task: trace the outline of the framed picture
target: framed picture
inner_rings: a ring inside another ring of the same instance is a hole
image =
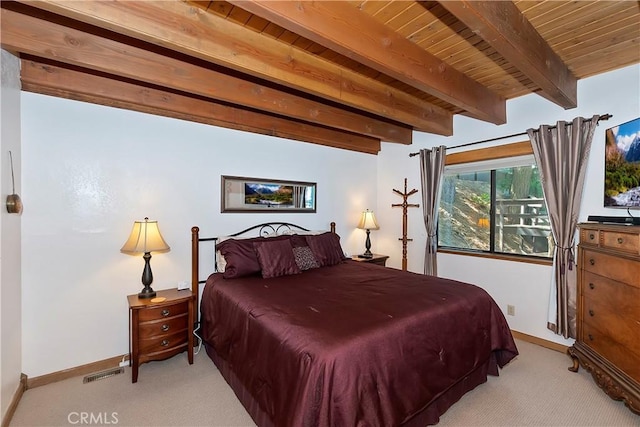
[[[316,212],[316,183],[244,177],[221,176],[221,213],[268,212],[307,212],[312,213]]]

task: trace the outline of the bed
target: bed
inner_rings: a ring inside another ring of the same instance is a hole
[[[437,423],[440,416],[466,393],[487,380],[487,375],[494,375],[519,353],[501,310],[484,290],[474,285],[345,259],[333,224],[330,232],[305,234],[309,230],[290,224],[278,223],[251,227],[261,235],[243,240],[238,232],[231,239],[200,238],[197,227],[192,227],[194,292],[199,292],[198,284],[205,283],[201,300],[199,333],[208,354],[258,426],[423,426]],[[204,242],[213,242],[217,249],[214,264],[220,268],[220,258],[225,258],[224,272],[212,270],[206,281],[199,280],[199,246]],[[265,225],[274,232],[265,237]]]

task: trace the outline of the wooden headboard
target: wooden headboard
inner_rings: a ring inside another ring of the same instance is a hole
[[[194,226],[191,228],[192,240],[192,266],[191,285],[192,292],[195,296],[195,311],[194,316],[197,320],[199,312],[199,306],[200,284],[206,283],[206,279],[200,279],[199,266],[200,243],[207,243],[212,244],[214,249],[213,253],[212,266],[211,272],[216,271],[216,255],[215,246],[220,237],[199,237],[199,227]],[[274,234],[282,234],[287,231],[310,231],[302,226],[285,222],[270,222],[256,225],[232,234],[225,234],[224,237],[234,237],[247,236],[254,234],[257,236],[265,236]],[[335,233],[335,222],[330,222],[330,231]]]

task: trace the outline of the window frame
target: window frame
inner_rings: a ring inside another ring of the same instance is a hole
[[[533,151],[530,141],[523,141],[484,148],[449,154],[446,155],[445,166],[450,166],[455,165],[488,161],[532,155]],[[495,242],[491,238],[489,251],[458,248],[438,245],[438,252],[443,253],[459,255],[512,261],[519,262],[543,265],[552,265],[553,261],[553,257],[545,257],[530,255],[498,253],[494,252],[495,248]],[[495,186],[493,180],[495,174],[495,170],[491,170],[492,182],[491,190],[492,194],[491,198],[495,201]],[[493,219],[490,223],[491,233],[495,233],[495,225]],[[491,209],[491,218],[495,217],[495,207],[492,202]]]

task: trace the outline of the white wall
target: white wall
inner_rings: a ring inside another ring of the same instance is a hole
[[[21,253],[20,249],[21,241],[21,215],[8,213],[5,206],[6,196],[13,193],[9,152],[12,152],[13,158],[16,192],[21,195],[20,99],[20,60],[2,49],[1,53],[0,116],[0,198],[2,205],[0,209],[0,374],[0,418],[4,419],[9,405],[19,386],[21,370],[21,272],[20,265]]]
[[[23,217],[23,372],[33,377],[123,354],[128,352],[128,310],[126,295],[140,292],[143,259],[119,253],[135,220],[147,217],[158,220],[160,229],[171,248],[170,253],[153,255],[154,289],[174,287],[178,281],[190,279],[190,228],[197,224],[205,237],[238,231],[260,222],[283,219],[314,229],[327,229],[331,221],[335,221],[346,252],[359,251],[364,233],[355,229],[361,211],[376,204],[375,185],[360,178],[370,176],[375,184],[376,156],[347,151],[34,94],[22,93],[23,178],[23,197],[26,207]],[[221,174],[317,182],[317,214],[220,214],[220,178]]]
[[[402,191],[404,177],[408,178],[408,189],[420,188],[419,159],[407,157],[409,153],[443,144],[450,146],[524,132],[529,128],[536,128],[542,124],[553,124],[559,120],[571,120],[577,116],[590,117],[594,114],[612,113],[613,118],[601,122],[594,135],[579,220],[585,221],[588,215],[626,215],[626,212],[603,207],[604,132],[606,128],[640,117],[640,64],[578,81],[578,108],[566,111],[537,95],[528,95],[507,102],[507,124],[498,126],[461,116],[454,117],[454,136],[449,138],[415,132],[413,146],[384,145],[378,159],[378,203],[376,214],[381,228],[371,234],[379,252],[391,255],[388,265],[400,268],[402,254],[401,243],[397,239],[402,236],[401,209],[390,207],[394,203],[399,203],[403,200],[391,191],[395,188]],[[440,276],[473,283],[486,288],[506,314],[506,304],[516,305],[516,316],[506,316],[512,329],[541,338],[569,345],[572,340],[565,340],[546,329],[551,267],[521,263],[447,254],[438,254],[438,272]],[[408,267],[411,271],[422,272],[424,247],[426,239],[421,208],[409,209],[409,237],[415,240],[409,244]],[[527,140],[527,135],[466,148],[474,149],[511,142]],[[409,203],[421,203],[419,192],[409,199]],[[449,153],[464,151],[459,149]]]

